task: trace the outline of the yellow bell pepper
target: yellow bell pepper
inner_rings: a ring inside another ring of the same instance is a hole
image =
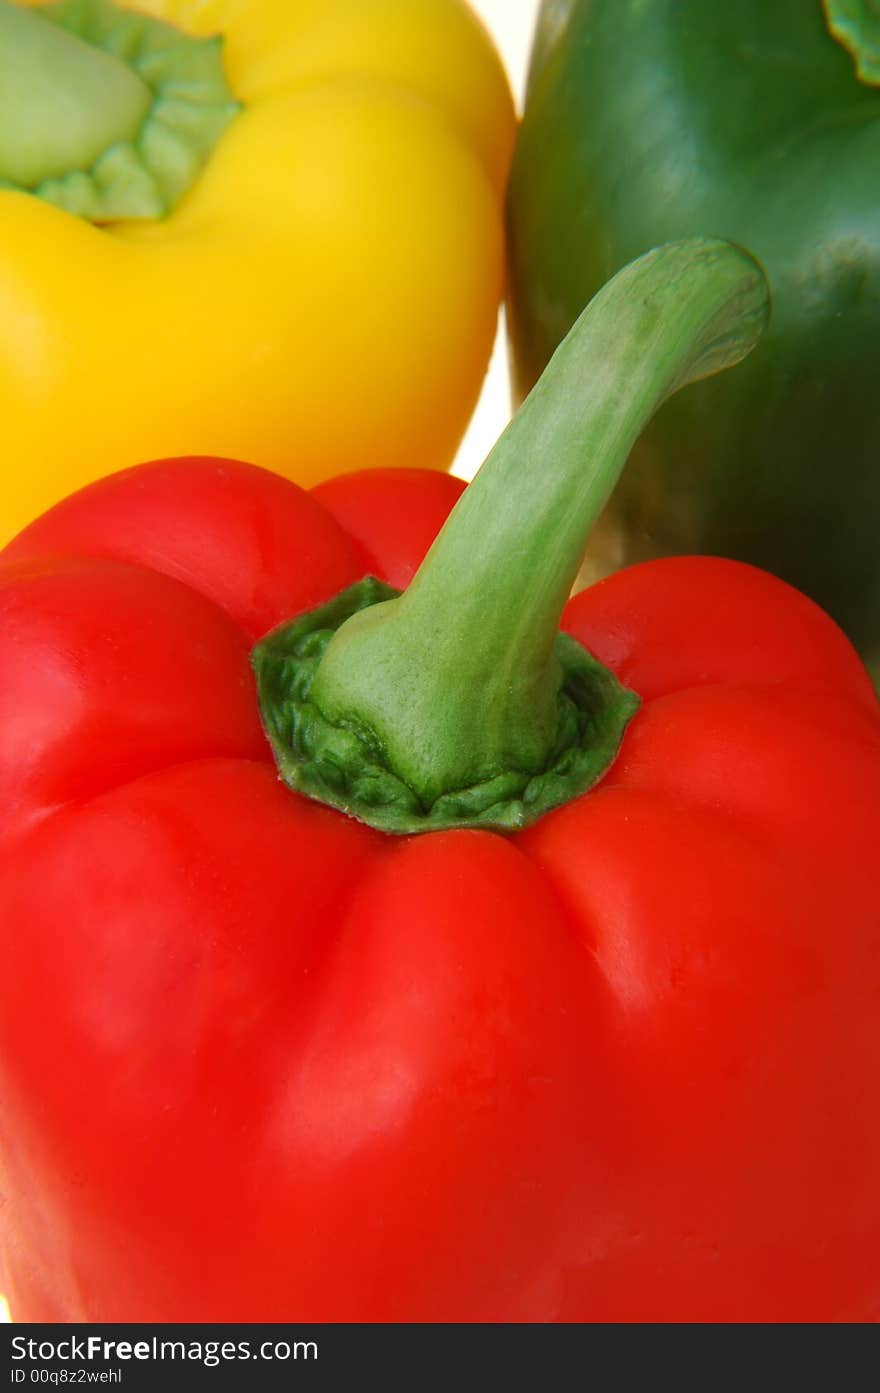
[[[31,0],[0,0],[0,48],[8,77],[0,97],[0,541],[76,486],[145,458],[197,452],[236,456],[264,464],[306,485],[343,470],[373,465],[447,467],[476,400],[492,344],[503,279],[502,195],[515,125],[509,88],[490,40],[463,0],[116,0],[67,0],[47,8]]]

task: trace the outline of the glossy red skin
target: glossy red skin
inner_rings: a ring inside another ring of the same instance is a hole
[[[255,637],[371,570],[404,585],[461,485],[432,473],[350,475],[309,495],[261,470],[221,461],[152,464],[99,482],[46,515],[8,548],[0,570],[0,907],[4,938],[0,1025],[3,1227],[13,1314],[18,1320],[876,1320],[880,1314],[880,957],[880,714],[863,669],[840,631],[810,602],[773,578],[732,562],[676,558],[636,567],[576,597],[564,625],[644,696],[616,763],[597,789],[513,838],[469,830],[395,840],[294,795],[278,781],[258,718],[247,653]]]

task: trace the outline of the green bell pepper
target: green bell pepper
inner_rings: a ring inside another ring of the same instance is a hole
[[[880,6],[876,0],[654,0],[543,0],[532,61],[527,104],[509,192],[512,247],[511,331],[518,393],[524,396],[586,302],[619,267],[658,243],[698,234],[718,235],[750,247],[768,272],[774,303],[772,323],[760,347],[737,373],[711,379],[667,404],[644,436],[591,548],[599,573],[628,562],[668,553],[707,552],[744,559],[774,571],[814,596],[848,631],[871,663],[880,664]]]

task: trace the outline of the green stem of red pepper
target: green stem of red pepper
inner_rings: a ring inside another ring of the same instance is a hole
[[[725,242],[697,239],[661,247],[621,271],[588,306],[452,514],[407,592],[399,597],[372,581],[269,637],[254,653],[265,726],[286,782],[388,831],[409,832],[453,826],[520,827],[591,786],[611,764],[637,700],[571,640],[557,634],[560,616],[580,566],[589,532],[612,491],[637,435],[662,401],[678,388],[737,362],[757,343],[769,310],[765,277],[749,255]]]

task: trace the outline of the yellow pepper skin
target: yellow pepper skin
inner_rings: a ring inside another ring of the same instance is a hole
[[[192,36],[223,34],[225,70],[233,96],[242,104],[188,192],[166,218],[94,225],[29,193],[0,190],[0,542],[75,487],[145,458],[194,453],[246,457],[308,486],[339,471],[378,465],[447,467],[474,406],[491,349],[504,276],[502,200],[515,123],[507,81],[490,40],[463,0],[119,0],[119,6],[171,23]]]

